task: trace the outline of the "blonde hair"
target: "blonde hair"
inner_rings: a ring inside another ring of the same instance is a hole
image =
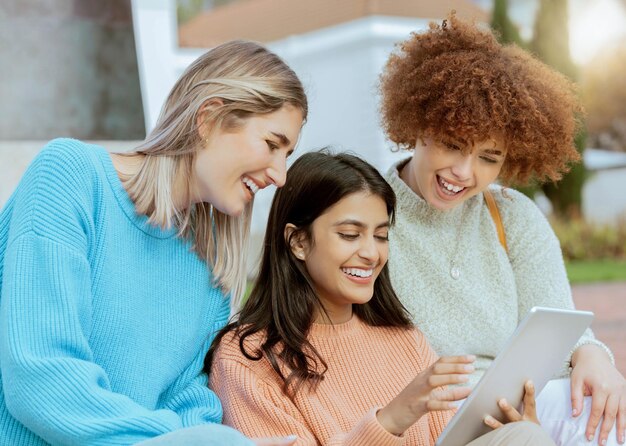
[[[135,204],[137,211],[148,216],[151,223],[166,228],[173,225],[178,228],[181,237],[191,240],[195,252],[207,263],[213,278],[213,283],[219,285],[225,293],[231,293],[231,306],[236,309],[243,297],[246,281],[246,260],[252,208],[252,201],[244,210],[241,216],[233,217],[220,212],[209,203],[190,203],[183,209],[176,209],[173,196],[174,186],[181,183],[187,188],[185,196],[189,199],[193,164],[196,155],[207,135],[201,135],[197,123],[198,114],[203,111],[203,126],[210,131],[238,128],[249,115],[272,113],[287,104],[297,107],[306,119],[308,108],[305,92],[296,74],[276,55],[256,43],[245,41],[232,41],[213,48],[189,66],[170,92],[155,126],[135,152],[145,155],[137,173],[124,179],[124,185]],[[219,107],[205,107],[210,100],[219,100]]]

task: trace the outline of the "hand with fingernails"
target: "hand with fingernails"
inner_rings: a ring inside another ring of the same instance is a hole
[[[410,383],[388,404],[377,412],[377,418],[380,424],[389,432],[396,435],[401,435],[423,416],[430,412],[452,409],[456,407],[454,402],[464,399],[469,395],[471,388],[467,387],[445,387],[449,385],[467,383],[469,374],[474,371],[473,363],[476,358],[472,355],[442,357],[421,373]]]
[[[582,413],[584,396],[592,396],[591,413],[586,428],[585,435],[588,441],[592,441],[599,426],[598,445],[605,445],[611,430],[615,423],[617,440],[619,444],[624,444],[626,439],[626,379],[611,363],[604,350],[595,345],[583,345],[577,349],[572,358],[571,388],[572,410],[572,416],[577,417]]]
[[[539,425],[540,423],[538,419],[536,411],[535,390],[533,383],[531,381],[527,381],[524,386],[523,406],[523,410],[521,414],[504,399],[504,398],[498,401],[498,405],[506,419],[506,423],[501,422],[489,415],[485,417],[484,421],[486,425],[494,429],[497,429],[510,422],[529,421]]]

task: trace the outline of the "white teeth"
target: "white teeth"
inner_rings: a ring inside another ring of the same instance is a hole
[[[443,178],[439,177],[440,182],[443,187],[447,190],[454,193],[457,193],[466,188],[460,186],[456,186],[450,183],[446,182]]]
[[[344,273],[355,276],[360,277],[366,278],[367,277],[371,277],[373,273],[373,269],[363,270],[365,269],[351,268],[341,268]]]
[[[259,189],[259,188],[252,180],[247,177],[243,177],[243,180],[242,180],[244,183],[252,193],[253,195],[257,193]]]

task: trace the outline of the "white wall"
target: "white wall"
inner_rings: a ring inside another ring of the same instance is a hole
[[[591,172],[583,187],[583,215],[587,221],[602,224],[626,224],[626,186],[626,166],[601,170]]]
[[[269,45],[271,49],[285,59],[303,81],[310,101],[310,114],[299,145],[302,151],[329,145],[338,149],[356,151],[379,168],[386,168],[396,157],[389,149],[392,145],[386,142],[379,125],[377,87],[378,77],[395,43],[406,38],[411,31],[425,29],[429,20],[382,17],[369,17],[298,36]]]

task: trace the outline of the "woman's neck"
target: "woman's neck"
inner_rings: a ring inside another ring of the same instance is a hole
[[[416,178],[413,171],[413,163],[414,157],[411,157],[404,165],[400,167],[398,174],[400,178],[404,183],[408,185],[411,190],[420,197],[423,198],[423,197],[416,182]]]
[[[127,182],[140,172],[146,159],[146,155],[139,153],[111,153],[110,155],[113,165],[124,188],[127,189]],[[188,206],[189,200],[187,196],[187,189],[185,186],[185,178],[181,175],[177,175],[172,193],[174,204],[177,209],[182,211]]]
[[[146,155],[134,153],[130,154],[120,153],[111,153],[110,156],[114,167],[117,172],[118,176],[123,183],[138,173]]]
[[[347,322],[352,318],[353,312],[353,307],[351,303],[347,305],[339,306],[333,306],[325,305],[325,311],[321,309],[318,310],[314,318],[314,323],[321,324],[334,324],[332,325],[341,324]]]

